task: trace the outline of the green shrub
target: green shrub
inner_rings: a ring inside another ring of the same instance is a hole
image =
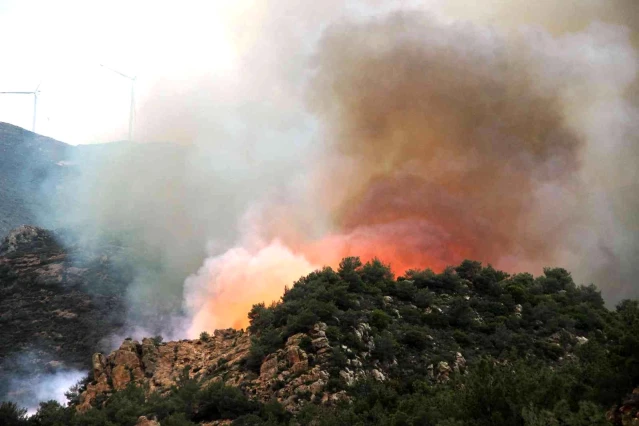
[[[313,350],[312,340],[309,336],[305,335],[300,339],[299,346],[299,347],[307,353],[311,353],[314,349]],[[327,331],[327,337],[329,334],[327,329]],[[329,339],[331,338],[330,336]]]
[[[400,299],[407,301],[411,301],[415,298],[417,293],[417,289],[413,282],[408,280],[403,280],[395,283],[393,294]]]
[[[226,386],[220,382],[216,382],[199,391],[196,397],[196,409],[194,414],[192,420],[198,422],[223,419],[234,419],[242,415],[254,413],[259,410],[259,404],[250,400],[237,388]]]
[[[424,331],[419,329],[409,329],[404,335],[402,339],[403,343],[410,347],[418,350],[422,350],[426,348],[430,345],[430,338],[428,334]]]
[[[370,318],[370,325],[377,328],[377,329],[382,330],[386,329],[391,322],[392,318],[382,310],[376,309],[371,313]]]
[[[397,344],[392,334],[387,332],[384,332],[374,338],[375,347],[372,353],[374,357],[384,362],[390,362],[394,360],[396,352]]]
[[[6,426],[27,426],[26,409],[23,409],[17,406],[17,404],[13,402],[5,402],[0,403],[0,424]]]
[[[460,330],[454,330],[453,334],[453,338],[454,338],[456,342],[462,346],[466,346],[472,344],[472,341],[470,337],[464,332]]]
[[[71,424],[72,420],[73,412],[69,409],[60,405],[57,401],[51,400],[52,401],[42,402],[39,404],[39,408],[35,415],[30,418],[30,424],[37,426],[66,426]]]
[[[195,426],[196,424],[187,419],[185,413],[176,413],[168,416],[162,419],[161,424],[163,426]]]

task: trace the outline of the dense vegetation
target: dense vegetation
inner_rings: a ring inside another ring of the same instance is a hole
[[[121,391],[114,393],[101,409],[93,409],[83,414],[77,413],[74,408],[64,407],[54,401],[41,403],[37,414],[27,418],[25,410],[19,408],[13,403],[4,402],[0,406],[0,424],[7,426],[33,425],[42,426],[68,426],[101,425],[105,426],[126,425],[135,425],[141,415],[158,418],[163,426],[180,426],[193,425],[200,421],[223,419],[235,419],[237,424],[261,424],[266,421],[275,424],[285,424],[290,417],[279,404],[262,404],[249,400],[239,389],[226,386],[218,382],[202,388],[196,379],[189,379],[186,373],[169,394],[164,396],[154,393],[147,398],[142,388],[131,384]],[[77,397],[72,391],[69,399]]]
[[[346,258],[337,271],[327,269],[310,274],[285,293],[281,303],[267,308],[257,304],[250,313],[252,331],[259,331],[246,366],[256,368],[263,356],[280,346],[287,337],[321,320],[328,324],[327,335],[332,343],[336,370],[344,367],[344,359],[363,349],[355,333],[358,324],[369,323],[372,329],[374,348],[366,362],[371,366],[382,365],[392,378],[384,383],[360,383],[347,391],[355,396],[355,403],[321,416],[325,424],[471,424],[476,425],[605,424],[605,410],[639,383],[639,306],[637,301],[623,301],[614,312],[607,310],[595,286],[576,286],[568,272],[562,268],[545,269],[544,275],[536,278],[529,274],[510,275],[468,260],[437,275],[431,271],[410,271],[395,280],[389,269],[377,260],[364,265],[356,258]],[[468,359],[468,374],[452,375],[450,383],[434,384],[427,367],[444,360],[451,364],[458,350]],[[343,351],[344,346],[356,351]]]
[[[0,423],[7,424],[59,425],[130,425],[140,415],[156,416],[163,425],[180,425],[225,418],[244,425],[298,424],[303,425],[527,425],[606,425],[606,411],[639,384],[639,302],[627,300],[608,311],[595,286],[577,286],[565,269],[547,269],[537,279],[529,274],[510,275],[470,260],[437,274],[429,270],[405,272],[404,276],[395,278],[388,267],[376,260],[362,265],[358,258],[346,258],[337,271],[328,268],[309,274],[287,289],[280,302],[271,306],[255,305],[249,314],[254,340],[244,368],[257,371],[265,356],[282,347],[290,335],[307,331],[320,321],[327,324],[326,335],[332,347],[329,391],[345,390],[352,400],[331,408],[309,403],[293,418],[276,403],[263,405],[249,400],[239,391],[220,384],[201,389],[197,381],[184,379],[168,396],[154,395],[145,401],[143,391],[133,386],[113,395],[102,408],[95,408],[83,415],[53,403],[43,404],[37,415],[22,421],[17,407],[4,404],[0,410]],[[336,377],[356,358],[363,360],[362,368],[379,368],[388,378],[382,382],[363,378],[350,387]],[[430,366],[445,362],[453,366],[459,351],[467,363],[439,381]],[[369,340],[360,338],[363,323],[367,325]]]

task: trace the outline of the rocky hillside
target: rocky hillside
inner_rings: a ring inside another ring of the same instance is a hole
[[[202,388],[216,382],[240,388],[249,396],[263,403],[276,399],[288,412],[296,412],[308,401],[329,405],[347,398],[345,391],[331,392],[326,388],[330,378],[331,358],[331,347],[325,333],[326,324],[319,322],[307,333],[298,333],[288,338],[283,347],[269,355],[261,365],[259,374],[244,368],[244,363],[250,352],[252,334],[231,329],[215,331],[213,335],[203,334],[200,339],[164,343],[148,338],[141,342],[125,340],[121,347],[106,357],[98,352],[93,357],[93,380],[80,396],[78,410],[84,412],[116,391],[124,390],[130,383],[140,384],[149,396],[154,392],[164,394],[171,391],[187,373],[191,379],[197,378]],[[358,370],[357,378],[368,376],[381,381],[386,379],[379,370]],[[349,377],[344,370],[341,375],[351,385],[355,377]],[[311,342],[305,350],[300,346],[304,341]]]
[[[286,291],[280,302],[271,306],[256,305],[249,314],[251,324],[248,331],[220,330],[210,335],[203,332],[199,339],[163,343],[161,339],[127,340],[110,355],[93,354],[92,371],[86,382],[71,397],[71,408],[43,404],[37,419],[64,418],[64,424],[147,425],[235,424],[240,425],[529,425],[627,425],[636,423],[636,398],[628,395],[639,382],[639,302],[625,301],[612,311],[606,308],[595,286],[576,286],[565,269],[548,269],[538,278],[528,274],[510,275],[468,260],[439,274],[429,270],[411,271],[397,278],[379,261],[363,264],[356,258],[346,258],[337,271],[327,268],[302,278]]]
[[[90,364],[89,354],[104,347],[100,345],[102,339],[122,326],[123,308],[119,292],[127,279],[113,270],[109,257],[111,252],[105,247],[95,254],[63,247],[54,233],[33,226],[22,226],[10,232],[0,245],[0,343],[0,401],[6,398],[8,392],[29,392],[28,385],[18,389],[11,389],[11,378],[27,382],[36,381],[41,374],[72,369],[88,369]]]

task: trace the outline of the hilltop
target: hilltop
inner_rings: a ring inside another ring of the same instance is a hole
[[[274,306],[255,305],[249,314],[251,325],[247,331],[225,330],[210,334],[203,332],[199,339],[163,343],[161,339],[127,340],[110,355],[94,354],[92,374],[71,393],[72,408],[44,404],[39,415],[43,425],[51,418],[64,418],[64,424],[160,424],[165,425],[220,424],[261,425],[288,424],[313,425],[369,424],[410,425],[600,425],[627,422],[638,410],[631,400],[618,410],[612,408],[639,383],[639,304],[635,301],[625,301],[614,310],[608,310],[595,286],[576,286],[567,270],[552,267],[536,278],[526,273],[511,275],[470,260],[437,274],[429,270],[411,271],[398,278],[380,260],[362,264],[358,258],[345,258],[338,269],[324,268],[298,280]]]

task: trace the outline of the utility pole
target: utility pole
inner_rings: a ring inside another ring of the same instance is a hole
[[[35,133],[36,129],[37,107],[38,95],[40,93],[39,89],[41,82],[33,92],[23,91],[16,91],[0,92],[0,94],[11,95],[33,95],[34,97],[33,109],[32,126],[32,132]]]
[[[129,125],[128,139],[131,143],[133,134],[134,109],[135,89],[135,83],[137,78],[136,76],[132,77],[114,69],[102,64],[99,65],[131,81],[130,106]]]

